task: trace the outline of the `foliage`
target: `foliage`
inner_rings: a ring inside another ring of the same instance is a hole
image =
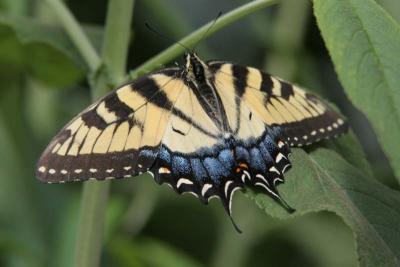
[[[324,149],[318,149],[308,154],[296,149],[293,153],[293,160],[296,164],[293,170],[288,176],[288,182],[281,188],[285,198],[296,206],[297,212],[292,216],[323,210],[330,210],[342,217],[345,223],[349,225],[354,232],[358,246],[359,259],[362,266],[398,266],[400,262],[399,246],[400,234],[397,230],[400,219],[400,195],[395,191],[366,176],[360,171],[352,166],[335,153]],[[275,203],[266,200],[264,196],[258,195],[254,199],[258,205],[271,215],[281,218],[287,218],[291,216],[285,212]]]
[[[372,0],[359,0],[325,1],[315,0],[315,12],[321,31],[334,62],[336,70],[347,94],[354,104],[358,108],[368,117],[377,133],[380,142],[389,159],[399,181],[400,181],[400,143],[397,139],[400,135],[400,95],[398,89],[400,82],[400,62],[394,55],[400,54],[400,25],[392,18],[376,3]],[[390,124],[390,130],[387,129]]]
[[[68,10],[55,0],[34,1],[28,6],[25,1],[3,0],[0,5],[0,140],[0,266],[71,266],[71,258],[78,246],[81,261],[96,266],[96,254],[102,251],[101,266],[262,266],[266,264],[284,266],[353,266],[358,261],[359,266],[400,266],[400,196],[397,186],[389,189],[375,174],[380,173],[393,181],[400,176],[400,148],[397,139],[400,135],[399,84],[400,26],[384,9],[387,1],[381,1],[383,8],[372,0],[314,0],[313,12],[337,74],[348,97],[370,122],[393,169],[376,170],[379,166],[370,154],[365,155],[363,149],[376,138],[356,120],[351,120],[354,131],[335,141],[326,141],[304,150],[293,149],[292,159],[294,167],[287,175],[285,184],[279,187],[281,194],[298,212],[289,214],[270,198],[247,191],[248,199],[236,195],[234,206],[235,217],[244,232],[241,236],[235,233],[218,203],[213,202],[207,207],[200,206],[197,200],[172,194],[167,188],[159,188],[144,177],[114,183],[106,206],[108,186],[87,186],[84,199],[88,199],[79,216],[80,185],[47,186],[38,184],[33,177],[34,161],[53,133],[88,103],[90,91],[81,89],[92,85],[92,96],[97,97],[126,77],[125,65],[136,68],[129,74],[134,77],[168,63],[184,51],[177,43],[164,50],[165,43],[141,29],[144,21],[158,20],[168,34],[174,35],[197,22],[187,9],[200,14],[199,21],[216,16],[202,10],[195,1],[135,1],[134,38],[129,40],[131,10],[123,0],[111,0],[108,6],[93,0],[85,1],[91,10],[79,16],[86,8],[77,0],[68,1]],[[203,50],[221,58],[256,66],[268,66],[267,70],[290,80],[308,85],[337,105],[346,116],[353,117],[344,97],[336,93],[342,89],[335,79],[325,50],[321,48],[322,41],[306,0],[256,1],[247,2],[236,0],[238,8],[219,19],[207,37],[220,30]],[[201,38],[208,24],[179,41],[191,47]],[[86,26],[91,23],[108,8],[106,26]],[[170,20],[163,10],[167,3],[176,18]],[[102,250],[101,237],[102,220],[106,220],[105,239]],[[400,13],[395,4],[390,4],[390,14],[398,18]],[[253,12],[279,2],[284,3],[257,13]],[[220,7],[226,10],[236,6],[232,3]],[[295,14],[301,16],[295,23],[290,18]],[[353,250],[353,237],[356,244],[357,260]],[[236,53],[239,46],[249,53]],[[255,205],[271,216],[266,218]],[[384,156],[381,151],[374,151],[374,155]],[[144,15],[146,10],[153,15],[149,18]],[[366,143],[364,135],[373,136]],[[251,20],[240,19],[248,14]],[[79,229],[83,235],[75,236]],[[227,26],[237,20],[238,24]],[[146,61],[137,59],[151,57]]]

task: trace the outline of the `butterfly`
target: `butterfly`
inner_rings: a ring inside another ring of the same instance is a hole
[[[159,70],[121,86],[90,106],[78,115],[55,136],[38,161],[36,173],[39,180],[49,183],[60,183],[93,179],[100,180],[129,177],[148,172],[158,184],[166,183],[179,194],[187,192],[196,196],[201,202],[206,203],[213,197],[219,198],[231,219],[231,205],[234,192],[247,186],[272,197],[290,211],[294,211],[280,196],[276,186],[284,182],[284,173],[290,169],[290,147],[298,147],[315,143],[323,139],[334,137],[347,131],[348,125],[342,117],[318,97],[282,80],[257,69],[221,61],[203,61],[195,52],[185,53],[183,65]]]

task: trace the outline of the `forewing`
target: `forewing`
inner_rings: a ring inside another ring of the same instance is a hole
[[[215,73],[215,83],[226,84],[235,84],[235,95],[242,101],[259,117],[269,126],[278,126],[282,128],[287,142],[290,146],[299,146],[312,144],[322,139],[334,137],[346,131],[348,127],[342,116],[332,109],[326,103],[316,96],[307,92],[300,88],[252,67],[246,67],[224,62],[209,62],[210,69]]]
[[[143,77],[112,92],[82,112],[69,123],[55,136],[38,161],[36,173],[39,180],[51,183],[85,180],[93,178],[99,180],[132,176],[148,170],[154,162],[161,141],[162,135],[168,122],[174,103],[180,92],[180,79],[176,78],[178,69],[171,68]]]

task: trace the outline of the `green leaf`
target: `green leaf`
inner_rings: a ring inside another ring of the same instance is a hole
[[[57,46],[57,44],[68,43],[65,38],[54,29],[37,24],[35,20],[30,21],[26,21],[22,19],[8,19],[5,17],[0,17],[0,63],[3,65],[10,65],[22,71],[26,71],[36,78],[46,82],[50,85],[61,86],[65,86],[75,82],[83,77],[83,65],[79,62],[79,58],[75,55],[71,46]]]
[[[386,0],[378,0],[377,2],[395,19],[398,21],[396,22],[400,22],[400,1]]]
[[[282,218],[287,218],[317,211],[326,210],[332,211],[339,215],[352,230],[356,238],[358,255],[361,266],[400,266],[400,194],[372,179],[365,178],[363,173],[348,163],[335,152],[325,149],[319,149],[309,154],[299,149],[294,149],[292,158],[294,167],[287,175],[287,182],[279,187],[282,197],[297,210],[293,215],[289,214],[275,202],[260,194],[249,193],[250,197],[254,199],[257,204],[268,213],[275,217]]]
[[[400,143],[398,139],[400,135],[400,96],[399,92],[400,78],[400,61],[398,57],[400,53],[400,26],[377,4],[372,0],[314,0],[314,10],[320,30],[330,53],[340,80],[350,100],[367,116],[376,132],[380,143],[388,157],[398,179],[400,182]]]
[[[40,20],[32,18],[16,17],[12,17],[2,14],[0,16],[0,25],[4,27],[7,26],[11,28],[15,33],[18,39],[23,43],[32,43],[36,42],[45,43],[54,47],[64,52],[64,53],[78,62],[82,59],[74,48],[71,42],[68,37],[63,31],[60,27],[41,22]]]
[[[373,173],[370,165],[366,157],[361,145],[355,135],[351,130],[349,133],[344,135],[337,139],[331,141],[327,141],[323,142],[326,148],[333,149],[337,152],[349,163],[361,170],[369,177],[373,177]]]
[[[11,17],[0,15],[0,63],[17,67],[28,72],[36,78],[53,86],[62,87],[70,85],[82,78],[87,70],[86,65],[77,50],[61,27],[42,22],[37,19],[17,17]],[[102,37],[102,30],[99,28],[87,26],[86,30],[97,45]]]

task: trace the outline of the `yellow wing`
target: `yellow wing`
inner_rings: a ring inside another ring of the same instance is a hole
[[[134,175],[147,171],[155,160],[155,152],[160,144],[163,133],[170,117],[177,112],[173,107],[182,87],[182,80],[176,77],[177,69],[171,68],[151,74],[119,88],[112,92],[96,103],[92,105],[77,116],[58,133],[53,139],[38,161],[36,173],[38,178],[45,182],[54,183],[92,179],[101,179],[120,178]]]
[[[288,83],[280,79],[265,73],[255,68],[242,66],[223,62],[209,62],[210,69],[214,72],[215,85],[220,94],[227,94],[227,91],[231,91],[230,96],[237,98],[229,104],[236,102],[236,107],[235,114],[228,114],[232,119],[231,125],[236,124],[232,121],[241,116],[245,120],[250,119],[254,115],[262,119],[264,123],[270,126],[278,126],[283,129],[286,142],[291,146],[299,146],[308,145],[323,139],[334,137],[346,131],[348,127],[342,116],[332,109],[319,98],[294,85]],[[243,109],[244,104],[249,111]],[[242,114],[247,112],[246,117]],[[242,123],[243,127],[248,124]]]

